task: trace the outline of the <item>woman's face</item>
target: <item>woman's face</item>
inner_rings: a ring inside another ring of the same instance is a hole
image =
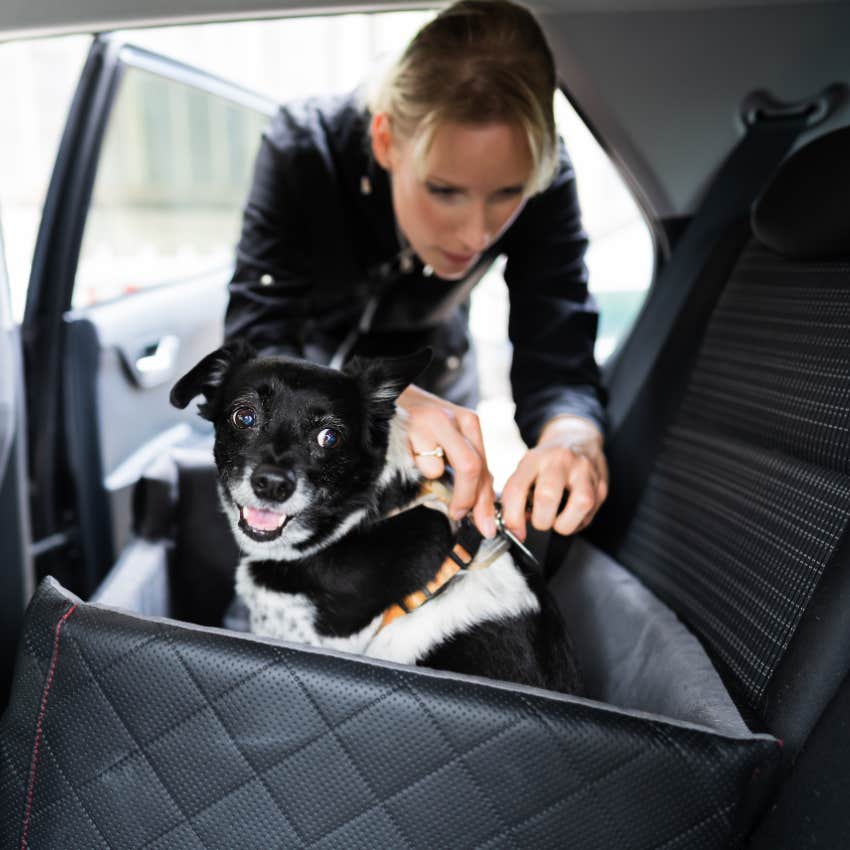
[[[484,250],[504,232],[521,210],[532,175],[532,161],[526,137],[520,127],[508,123],[476,124],[445,123],[437,128],[424,161],[418,169],[408,140],[393,139],[386,116],[377,116],[373,121],[373,147],[377,160],[391,175],[393,205],[397,224],[423,263],[431,266],[439,277],[450,280],[462,278],[476,262]]]

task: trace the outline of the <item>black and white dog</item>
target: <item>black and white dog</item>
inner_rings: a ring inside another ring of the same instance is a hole
[[[401,662],[497,678],[563,691],[579,691],[577,668],[557,609],[536,577],[524,575],[501,540],[483,540],[478,556],[485,566],[460,570],[436,590],[435,578],[456,542],[452,525],[443,512],[416,503],[424,481],[410,455],[403,417],[394,404],[397,397],[428,364],[429,351],[393,360],[353,360],[342,372],[288,357],[257,358],[249,345],[237,341],[211,353],[183,377],[172,390],[171,403],[183,409],[198,395],[206,397],[198,412],[215,424],[215,453],[221,501],[244,556],[237,570],[237,591],[248,607],[254,633]],[[408,600],[417,597],[422,604],[404,615]]]

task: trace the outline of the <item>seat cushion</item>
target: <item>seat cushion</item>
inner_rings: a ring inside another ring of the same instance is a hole
[[[736,735],[746,735],[747,729],[738,710],[701,644],[673,613],[629,572],[600,550],[578,538],[572,544],[566,561],[550,582],[550,588],[569,627],[580,662],[588,694],[601,701],[627,709],[635,709],[702,725]]]

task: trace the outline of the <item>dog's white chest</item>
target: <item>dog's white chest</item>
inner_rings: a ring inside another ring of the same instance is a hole
[[[539,603],[509,554],[505,552],[487,568],[458,575],[446,591],[413,612],[392,622],[369,642],[365,654],[375,658],[407,664],[415,664],[448,639],[489,621],[505,620],[540,611]],[[486,550],[493,541],[485,541],[482,547]]]
[[[341,638],[319,633],[316,628],[316,607],[305,594],[290,594],[272,591],[258,586],[251,577],[244,561],[237,570],[236,583],[237,592],[248,608],[252,633],[263,636],[299,643],[362,654],[380,626],[381,618],[380,614],[362,630]]]

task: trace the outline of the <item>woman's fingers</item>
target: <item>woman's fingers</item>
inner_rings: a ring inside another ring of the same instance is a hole
[[[495,492],[493,486],[493,477],[488,471],[479,487],[477,499],[473,508],[473,517],[475,524],[484,536],[490,538],[495,537],[497,530],[495,519]]]
[[[456,421],[461,434],[474,451],[474,459],[470,456],[471,463],[465,468],[460,469],[452,462],[455,473],[455,488],[450,511],[455,518],[459,518],[472,510],[477,527],[488,536],[495,535],[495,494],[493,488],[493,480],[489,470],[479,418],[474,412],[466,409],[459,409],[456,414]]]
[[[433,479],[441,477],[445,472],[446,455],[445,450],[437,441],[430,427],[421,428],[411,416],[408,434],[414,461],[419,469],[426,478]]]
[[[443,405],[424,405],[407,410],[410,415],[408,433],[416,464],[422,473],[429,478],[441,477],[447,463],[454,470],[454,489],[449,513],[455,519],[460,519],[472,510],[477,527],[487,536],[495,534],[495,510],[492,480],[487,464],[480,426],[477,415],[470,411],[443,403]],[[442,449],[443,458],[431,454],[437,448]]]
[[[562,536],[572,534],[586,527],[590,522],[601,504],[598,494],[596,470],[587,458],[579,456],[570,468],[566,485],[569,495],[565,507],[558,515],[551,527]]]
[[[539,469],[534,485],[531,500],[531,523],[534,528],[540,530],[546,530],[552,527],[558,515],[558,510],[563,498],[566,483],[564,471],[560,464],[544,465]]]
[[[506,484],[502,494],[502,514],[506,524],[521,540],[525,538],[527,505],[531,507],[530,521],[537,530],[553,529],[562,536],[575,533],[588,525],[608,495],[607,468],[603,453],[593,453],[562,446],[547,446],[530,450],[522,459],[515,472]],[[559,510],[566,490],[568,497],[563,508]]]
[[[539,530],[554,529],[558,534],[567,535],[583,529],[593,518],[607,495],[607,468],[600,440],[578,445],[565,445],[563,441],[553,440],[528,451],[503,489],[502,497],[502,516],[506,526],[521,540],[525,540],[528,505],[532,525]],[[427,478],[440,478],[448,464],[454,471],[454,491],[449,510],[455,520],[471,512],[478,528],[487,536],[495,535],[495,505],[492,478],[487,463],[480,423],[475,413],[426,395],[425,401],[409,406],[409,437],[417,466]],[[563,509],[559,510],[565,491],[569,494]]]
[[[526,509],[531,489],[537,477],[538,471],[537,460],[532,452],[527,452],[521,460],[516,469],[506,483],[502,491],[501,501],[502,517],[504,524],[521,540],[525,540],[526,534]]]

